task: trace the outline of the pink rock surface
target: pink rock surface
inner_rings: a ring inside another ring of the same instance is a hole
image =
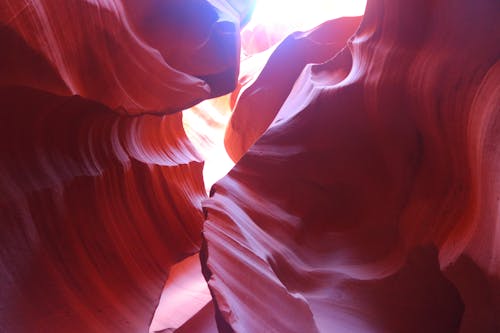
[[[195,321],[194,317],[199,316],[205,312],[213,312],[213,307],[211,303],[211,296],[201,271],[199,256],[197,254],[187,258],[171,267],[168,279],[163,289],[159,303],[149,329],[150,332],[157,332],[174,331],[185,325],[189,325],[189,321]],[[215,322],[212,315],[212,323],[215,328]]]
[[[500,29],[496,21],[500,3],[493,1],[466,2],[434,1],[370,1],[362,23],[347,47],[326,63],[306,67],[271,124],[228,175],[215,185],[210,199],[204,203],[208,216],[203,228],[206,242],[203,252],[205,274],[214,298],[220,331],[252,332],[265,331],[288,332],[452,332],[497,331],[499,327],[498,312],[500,302],[498,284],[499,166],[500,76],[498,72],[500,49]],[[270,76],[261,84],[271,88],[267,95],[273,96],[273,86],[280,94],[279,76]],[[259,119],[240,123],[239,132],[252,131]],[[478,295],[488,295],[482,304]],[[252,88],[257,92],[260,85],[256,82]]]
[[[120,332],[147,332],[170,265],[199,249],[202,222],[201,201],[206,196],[201,176],[202,164],[183,132],[180,115],[129,117],[121,116],[101,105],[78,97],[62,97],[32,89],[3,87],[0,91],[0,107],[4,112],[0,113],[0,149],[2,156],[0,168],[0,237],[2,246],[0,284],[0,332]]]
[[[195,104],[203,99],[230,91],[234,87],[238,72],[240,23],[247,19],[252,2],[230,1],[39,1],[5,1],[0,4],[0,183],[0,332],[147,332],[171,265],[199,250],[203,218],[200,201],[206,196],[202,175],[203,160],[184,133],[181,113],[164,115]],[[194,59],[191,63],[182,63],[182,59]]]
[[[2,25],[3,46],[2,63],[8,74],[7,79],[10,84],[16,83],[57,93],[76,94],[98,101],[112,108],[131,114],[176,112],[191,106],[204,99],[232,91],[236,82],[239,60],[239,36],[240,20],[247,20],[252,1],[208,1],[204,0],[174,1],[83,0],[58,2],[45,0],[29,1],[8,0],[0,3],[0,21]],[[42,83],[32,74],[49,75],[50,79]]]
[[[350,17],[337,19],[327,22],[310,31],[304,33],[298,32],[293,33],[281,42],[272,53],[255,80],[252,80],[250,86],[240,88],[232,116],[226,129],[225,140],[226,149],[233,160],[237,161],[259,137],[263,134],[277,114],[281,106],[289,94],[297,78],[307,64],[314,63],[321,63],[329,59],[343,48],[347,40],[355,31],[361,21],[361,17]]]
[[[250,53],[269,48],[267,53],[255,54],[240,64],[240,28],[248,21],[254,0],[111,0],[37,1],[9,0],[0,3],[0,332],[223,332],[425,332],[494,333],[500,330],[500,34],[498,0],[369,1],[365,16],[328,21],[307,32],[292,34],[270,49],[276,39],[259,40],[259,33],[242,36]],[[213,186],[207,199],[206,188],[231,165],[222,147],[223,138],[236,167]],[[200,101],[229,93],[215,100]]]

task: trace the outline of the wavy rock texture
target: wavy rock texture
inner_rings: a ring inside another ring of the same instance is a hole
[[[249,81],[253,84],[240,88],[232,116],[228,124],[225,135],[226,150],[233,160],[237,161],[262,134],[269,126],[292,89],[294,83],[306,64],[325,62],[344,47],[347,40],[354,33],[360,22],[361,17],[354,17],[350,18],[342,18],[326,22],[311,31],[304,33],[297,32],[290,35],[280,43],[272,53],[256,79]]]
[[[132,114],[155,112],[162,113],[179,111],[195,104],[201,100],[231,91],[236,83],[239,61],[239,34],[240,20],[247,21],[252,1],[208,1],[204,0],[174,1],[83,0],[75,1],[16,1],[3,1],[0,5],[0,18],[3,49],[8,51],[2,52],[2,71],[8,83],[38,88],[42,85],[44,90],[65,95],[77,94],[100,102],[114,109],[123,108],[125,112]],[[39,82],[39,75],[49,75],[50,79]]]
[[[1,297],[0,328],[6,332],[50,332],[55,330],[79,332],[143,332],[147,330],[170,265],[199,249],[202,218],[200,202],[205,196],[201,174],[203,166],[182,130],[180,115],[163,116],[123,117],[99,104],[76,97],[59,97],[30,88],[0,88],[1,109],[0,124],[2,160],[0,175],[1,255]]]
[[[361,26],[342,51],[326,63],[306,66],[287,98],[271,125],[228,174],[212,188],[211,198],[204,202],[207,218],[204,227],[205,246],[202,251],[204,272],[214,299],[218,328],[222,332],[496,332],[500,326],[498,317],[500,301],[499,277],[500,137],[500,28],[496,22],[500,6],[499,1],[418,1],[374,0],[369,2]],[[270,76],[263,82],[256,81],[251,89],[257,92],[262,85],[280,90],[279,77]],[[261,125],[257,119],[240,124],[240,134]],[[234,143],[229,139],[225,145],[240,147],[239,137]],[[253,109],[255,119],[260,116],[258,109]]]
[[[0,235],[0,332],[147,332],[171,265],[200,250],[203,216],[200,203],[206,196],[202,175],[203,160],[184,133],[181,113],[165,115],[192,105],[203,99],[231,91],[236,83],[239,60],[239,27],[248,17],[252,1],[38,1],[3,1],[0,5]]]
[[[238,82],[241,26],[247,22],[254,0],[98,0],[48,1],[7,0],[0,3],[0,300],[0,332],[190,332],[432,332],[500,332],[500,49],[499,2],[495,0],[410,0],[370,0],[365,17],[329,21],[308,32],[293,34],[268,52],[251,57]],[[211,158],[212,170],[222,173],[216,162],[222,158],[222,135],[230,108],[235,109],[224,141],[237,166],[213,187],[207,200],[206,189],[216,176],[202,177],[203,160]],[[252,53],[270,46],[249,37]],[[184,114],[184,123],[198,122],[201,127],[183,127],[182,110],[198,104]],[[232,95],[198,105],[199,101],[233,91]],[[201,278],[200,268],[208,283],[209,291]]]

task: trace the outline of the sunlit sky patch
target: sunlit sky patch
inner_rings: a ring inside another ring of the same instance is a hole
[[[307,30],[327,20],[343,16],[358,16],[363,15],[366,4],[366,0],[257,0],[257,2],[250,25],[260,25],[271,26],[275,25],[288,27],[295,30]]]

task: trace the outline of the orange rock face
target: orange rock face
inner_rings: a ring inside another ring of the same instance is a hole
[[[424,1],[370,0],[364,17],[337,18],[307,32],[293,33],[265,52],[271,42],[246,33],[243,37],[253,55],[240,66],[240,29],[249,19],[254,2],[241,0],[112,0],[38,1],[6,0],[0,6],[0,332],[216,332],[499,332],[500,324],[500,27],[497,23],[500,4],[497,0]],[[210,150],[221,154],[221,140],[237,165],[206,194],[202,170]],[[184,131],[181,111],[196,105],[184,118],[198,119],[205,129],[187,128],[194,145]],[[233,111],[224,135],[225,109]],[[202,104],[198,102],[228,93],[232,95]]]

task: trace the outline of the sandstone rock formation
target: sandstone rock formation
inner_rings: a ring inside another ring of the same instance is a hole
[[[241,93],[226,136],[228,150],[236,160],[261,132],[266,131],[243,157],[232,171],[213,188],[213,195],[205,204],[209,215],[204,228],[207,245],[204,251],[206,276],[218,307],[219,326],[222,331],[353,332],[453,332],[498,331],[499,324],[493,313],[500,313],[498,242],[500,111],[499,86],[500,29],[495,22],[499,4],[492,1],[454,4],[444,1],[415,2],[411,5],[395,1],[371,1],[358,31],[343,50],[326,63],[307,66],[284,103],[278,100],[283,87],[280,81],[284,76],[269,76]],[[245,97],[247,91],[265,94],[272,102],[266,103],[264,97]],[[486,302],[481,304],[476,293],[485,295]]]
[[[202,176],[203,160],[184,134],[181,113],[169,114],[195,104],[203,99],[231,91],[235,87],[238,71],[240,22],[247,19],[251,3],[236,1],[15,1],[0,3],[0,144],[1,148],[0,173],[0,332],[147,332],[170,266],[174,263],[199,250],[203,217],[200,203],[206,196]]]
[[[0,332],[238,332],[500,332],[500,33],[498,0],[369,0],[364,17],[332,19],[307,32],[294,33],[263,53],[269,44],[249,36],[251,53],[240,69],[240,29],[249,19],[253,2],[241,0],[113,0],[37,1],[9,0],[0,3],[0,322]],[[202,172],[204,160],[224,136],[225,145],[236,166],[206,193]],[[197,105],[188,112],[203,121],[203,129],[184,128],[181,111]],[[222,120],[233,109],[225,135]],[[227,93],[231,95],[197,104]]]

